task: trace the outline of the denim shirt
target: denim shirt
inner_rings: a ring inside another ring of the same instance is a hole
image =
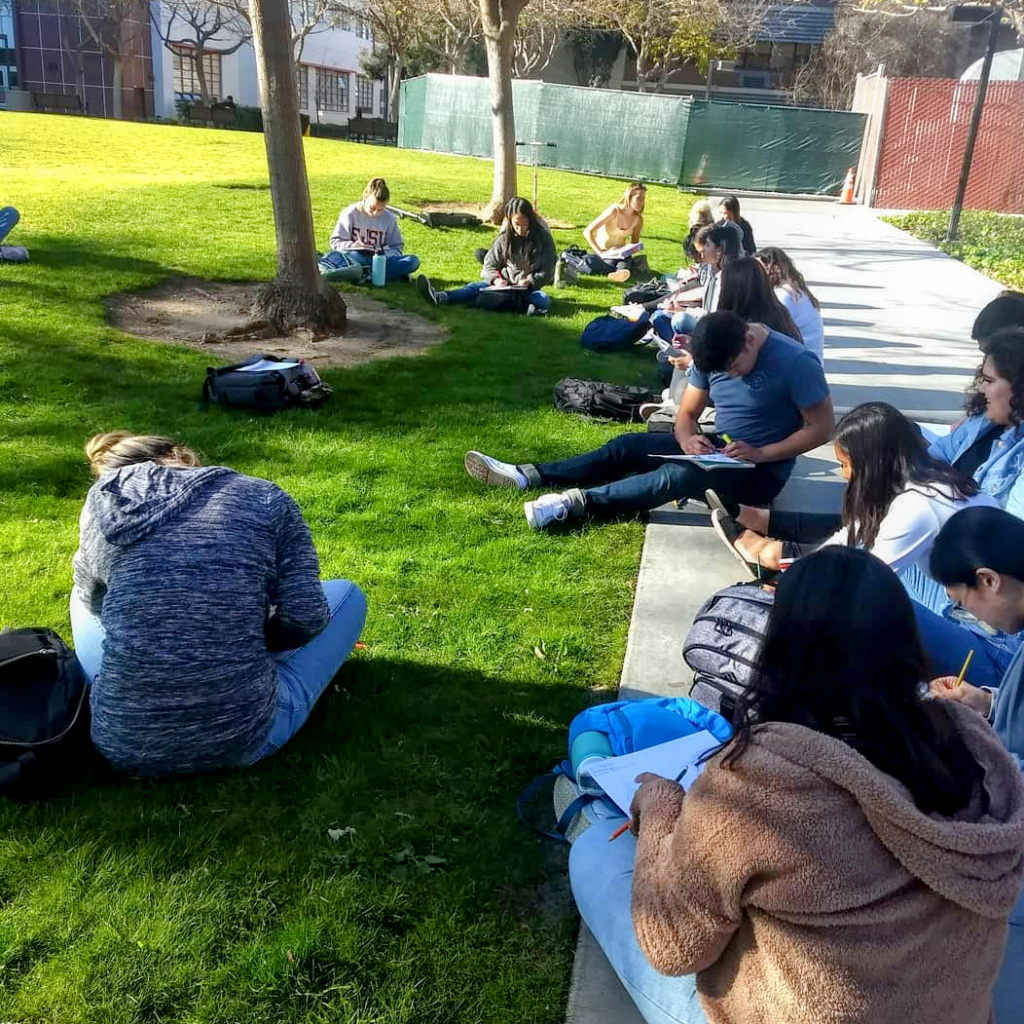
[[[1000,506],[1016,517],[1024,519],[1024,424],[1005,428],[997,438],[987,459],[974,473],[973,477],[983,490],[997,500]],[[929,447],[929,454],[955,466],[958,459],[981,435],[994,425],[984,416],[975,416],[966,420],[948,435],[940,438]]]
[[[1021,646],[1007,670],[999,687],[993,694],[993,702],[990,717],[993,727],[1005,747],[1020,767],[1024,770],[1024,646]]]

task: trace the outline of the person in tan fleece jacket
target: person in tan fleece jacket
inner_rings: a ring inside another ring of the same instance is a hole
[[[864,551],[833,546],[800,561],[782,577],[754,688],[736,717],[737,734],[708,763],[687,794],[671,781],[645,775],[632,807],[634,836],[606,843],[616,821],[593,826],[574,843],[569,872],[579,909],[643,1014],[653,1024],[988,1024],[1011,911],[1024,883],[1024,780],[986,721],[964,708],[921,698],[918,682],[926,676],[908,598],[891,570]]]

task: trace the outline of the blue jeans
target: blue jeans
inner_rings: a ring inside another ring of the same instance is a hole
[[[703,497],[706,489],[715,489],[725,501],[737,504],[767,505],[779,494],[790,473],[776,464],[760,464],[751,469],[701,469],[685,463],[651,457],[661,454],[681,455],[682,451],[671,433],[630,433],[616,437],[598,450],[554,463],[528,466],[524,471],[533,482],[562,489],[599,484],[582,491],[588,514],[607,516],[649,510],[669,501]]]
[[[594,253],[589,253],[581,258],[579,270],[584,274],[605,275],[623,269],[633,270],[633,258],[619,259],[610,261]]]
[[[0,208],[0,243],[4,240],[20,219],[19,212],[14,208],[10,206]]]
[[[408,276],[415,272],[420,266],[420,258],[412,254],[408,255],[386,257],[385,281],[389,281]],[[372,265],[372,254],[354,250],[349,250],[345,253],[364,266],[368,267]]]
[[[696,326],[698,319],[692,312],[684,311],[671,314],[664,310],[659,309],[652,314],[650,322],[651,326],[664,341],[671,341],[674,334],[680,334],[691,335]]]
[[[994,1011],[997,1022],[1018,1020],[1024,1001],[1024,893],[1011,913],[1008,939],[1003,964],[994,989]]]
[[[991,635],[977,627],[957,622],[950,617],[953,606],[941,585],[926,575],[916,566],[911,566],[899,575],[901,582],[911,597],[923,649],[928,659],[930,672],[933,676],[958,675],[969,650],[976,651],[966,678],[976,686],[998,686],[1021,642],[1021,636],[1002,633]]]
[[[449,304],[465,304],[470,305],[475,303],[478,292],[488,287],[486,281],[474,281],[460,288],[447,291]],[[539,309],[546,310],[550,307],[551,299],[545,292],[536,289],[529,292],[529,301]]]
[[[629,832],[609,844],[608,838],[626,819],[618,818],[593,824],[572,845],[569,858],[570,882],[578,910],[647,1024],[707,1024],[696,991],[696,975],[670,977],[658,973],[646,959],[637,942],[631,916],[631,894],[636,842]]]
[[[249,763],[254,763],[277,752],[295,735],[307,719],[314,705],[346,660],[361,632],[366,619],[367,605],[365,596],[355,584],[347,580],[329,580],[322,583],[330,614],[330,620],[322,632],[302,648],[270,654],[278,668],[278,690],[276,714],[264,745]],[[70,608],[75,653],[90,684],[94,681],[101,668],[105,634],[102,622],[73,590]]]

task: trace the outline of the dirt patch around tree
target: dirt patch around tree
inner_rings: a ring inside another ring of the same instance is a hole
[[[344,334],[316,334],[305,329],[283,336],[270,327],[252,329],[250,309],[258,284],[213,282],[194,278],[176,278],[143,292],[111,294],[106,301],[109,323],[128,334],[152,340],[183,343],[210,353],[213,362],[232,363],[257,353],[308,360],[318,368],[355,366],[369,360],[414,355],[447,339],[448,331],[423,317],[388,306],[361,293],[344,293],[349,316]],[[410,287],[398,283],[395,288]]]

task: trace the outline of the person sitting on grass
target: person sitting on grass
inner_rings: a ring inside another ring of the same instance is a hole
[[[594,251],[583,257],[582,273],[604,275],[610,281],[621,283],[629,279],[636,263],[635,257],[620,257],[613,252],[626,245],[640,242],[644,221],[643,214],[646,197],[646,186],[641,183],[633,183],[626,188],[620,201],[609,206],[584,229],[583,236],[588,245]]]
[[[1000,509],[966,509],[950,519],[936,537],[930,556],[930,574],[947,588],[950,598],[978,619],[1006,635],[1024,632],[1024,522]],[[944,676],[931,682],[931,695],[937,699],[956,702],[974,710],[989,721],[1007,751],[1024,771],[1024,647],[1020,648],[996,687],[979,687],[967,682],[958,683],[958,676]],[[995,989],[994,1006],[996,1021],[1015,1019],[1024,1003],[1024,896],[1012,912],[1006,952]],[[972,678],[970,666],[965,677]]]
[[[804,513],[740,507],[734,521],[720,497],[712,492],[705,496],[712,509],[712,524],[721,539],[755,579],[775,572],[788,562],[826,545],[859,546],[880,558],[900,576],[915,565],[927,573],[928,558],[934,538],[944,523],[960,510],[975,504],[994,506],[994,499],[982,493],[976,482],[947,463],[928,455],[918,427],[888,403],[875,402],[858,405],[839,420],[832,438],[835,455],[846,483],[841,513]]]
[[[12,206],[8,206],[0,208],[0,242],[1,244],[17,224],[20,218],[18,211]]]
[[[799,330],[802,341],[824,365],[824,329],[819,302],[806,285],[803,275],[798,271],[790,257],[781,248],[769,247],[759,251],[755,258],[764,267],[774,291],[775,295],[788,312]]]
[[[992,730],[966,707],[921,696],[925,666],[908,597],[885,564],[862,550],[829,547],[802,560],[781,578],[751,686],[736,708],[733,738],[712,754],[687,790],[674,781],[644,772],[630,809],[630,833],[608,843],[623,817],[593,824],[574,840],[569,855],[570,884],[579,912],[648,1024],[821,1024],[825,1021],[866,1024],[984,1024],[992,1019],[993,987],[1003,956],[1007,927],[1024,880],[1024,779]],[[1019,997],[1005,1019],[1018,1019]]]
[[[719,210],[720,218],[718,224],[731,224],[739,228],[741,235],[741,246],[744,253],[748,256],[753,256],[757,251],[751,226],[747,220],[741,216],[739,199],[734,196],[727,196],[721,200]]]
[[[352,649],[366,621],[366,599],[358,587],[345,579],[320,582],[317,553],[296,501],[277,486],[221,466],[203,467],[195,452],[168,439],[119,431],[95,436],[84,446],[95,480],[81,514],[70,611],[75,650],[89,684],[93,744],[115,768],[141,775],[174,775],[249,765],[275,753],[299,730]]]
[[[482,280],[469,283],[461,288],[450,290],[435,289],[426,274],[417,278],[416,285],[421,295],[434,305],[478,305],[480,292],[489,288],[523,289],[527,294],[527,314],[546,313],[552,300],[542,288],[553,281],[556,258],[555,246],[551,234],[538,217],[529,201],[516,196],[506,204],[502,228],[484,257]]]
[[[29,262],[29,251],[23,246],[2,245],[4,240],[18,223],[20,216],[17,210],[11,206],[0,208],[0,262],[19,263]]]
[[[684,260],[693,263],[700,263],[703,255],[696,245],[697,233],[705,226],[710,227],[714,225],[714,216],[709,202],[705,199],[699,199],[692,204],[688,217],[688,231],[683,243],[683,252]]]
[[[834,423],[831,399],[821,366],[802,345],[757,323],[748,323],[733,312],[721,311],[701,318],[692,337],[693,369],[671,433],[629,433],[617,437],[596,451],[547,464],[507,464],[475,450],[465,456],[466,472],[483,483],[520,489],[555,486],[569,489],[547,494],[525,504],[524,511],[530,527],[540,529],[578,517],[603,517],[647,511],[669,501],[703,497],[707,488],[721,489],[735,501],[766,505],[781,491],[793,469],[796,456],[823,443],[830,436]],[[754,464],[748,468],[701,468],[679,457],[713,454],[720,446],[722,454]],[[700,434],[696,421],[711,399],[716,407],[716,435]]]
[[[384,178],[373,178],[366,185],[361,200],[342,209],[330,240],[330,248],[347,254],[365,267],[370,267],[375,252],[382,251],[386,258],[385,280],[406,280],[421,266],[418,256],[403,254],[404,242],[397,218],[387,207],[391,193]]]

